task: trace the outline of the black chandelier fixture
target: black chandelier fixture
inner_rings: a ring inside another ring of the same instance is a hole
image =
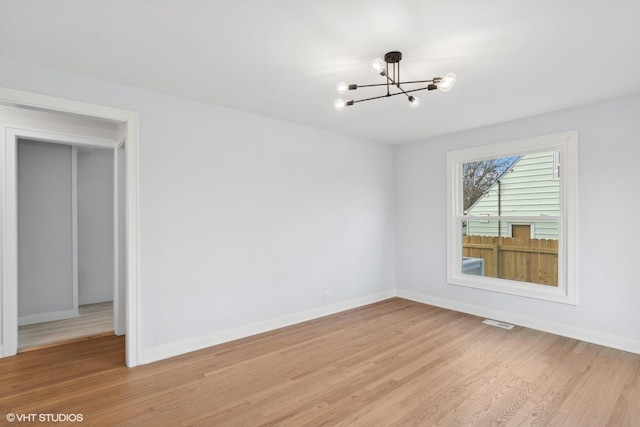
[[[400,78],[400,61],[402,58],[402,53],[398,51],[393,51],[385,54],[384,60],[377,58],[372,61],[371,66],[375,72],[386,78],[386,83],[362,85],[352,84],[348,84],[344,82],[339,82],[336,87],[338,92],[342,94],[352,90],[356,90],[360,88],[386,86],[386,94],[378,96],[356,100],[349,100],[337,99],[334,103],[334,109],[341,112],[345,107],[354,105],[355,103],[390,97],[398,95],[406,95],[411,107],[416,108],[420,106],[420,99],[411,93],[424,90],[432,91],[438,89],[443,92],[449,92],[457,80],[455,73],[449,73],[442,77],[435,77],[429,80],[422,80],[402,82]],[[410,86],[414,88],[406,89],[402,86]],[[422,85],[416,89],[415,85]],[[394,91],[396,87],[400,91]]]

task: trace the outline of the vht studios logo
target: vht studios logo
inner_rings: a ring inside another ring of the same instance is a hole
[[[5,419],[9,422],[45,422],[49,423],[64,422],[83,422],[83,414],[60,414],[44,413],[40,414],[32,413],[27,414],[21,413],[7,413]]]

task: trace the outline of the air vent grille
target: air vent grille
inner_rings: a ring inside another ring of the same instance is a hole
[[[510,330],[514,327],[514,325],[494,320],[489,319],[485,319],[482,323]]]

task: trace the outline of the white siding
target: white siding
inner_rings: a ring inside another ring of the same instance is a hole
[[[555,216],[559,214],[559,181],[554,179],[554,152],[545,152],[524,155],[518,159],[506,173],[467,211],[470,216]],[[467,225],[467,234],[476,235],[498,236],[498,221],[487,222],[472,221]],[[544,239],[557,239],[557,224],[553,222],[540,222],[533,223],[533,237]],[[500,236],[509,236],[509,221],[500,221]]]

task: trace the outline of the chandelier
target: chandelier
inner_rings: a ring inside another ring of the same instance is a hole
[[[443,92],[448,92],[452,88],[456,81],[456,75],[450,72],[443,77],[435,77],[429,80],[422,80],[402,82],[400,78],[400,61],[402,58],[402,53],[398,51],[393,51],[385,54],[384,60],[377,58],[372,61],[371,66],[375,72],[386,78],[386,83],[362,85],[352,84],[348,84],[344,82],[339,82],[336,87],[338,92],[342,94],[360,88],[386,86],[386,94],[357,100],[349,100],[337,99],[334,103],[334,110],[341,111],[347,106],[351,106],[356,103],[399,95],[406,95],[411,107],[416,108],[420,106],[420,99],[416,96],[412,95],[413,92],[424,90],[432,91],[438,89]],[[415,84],[422,87],[416,88]],[[404,89],[408,86],[413,88]]]

